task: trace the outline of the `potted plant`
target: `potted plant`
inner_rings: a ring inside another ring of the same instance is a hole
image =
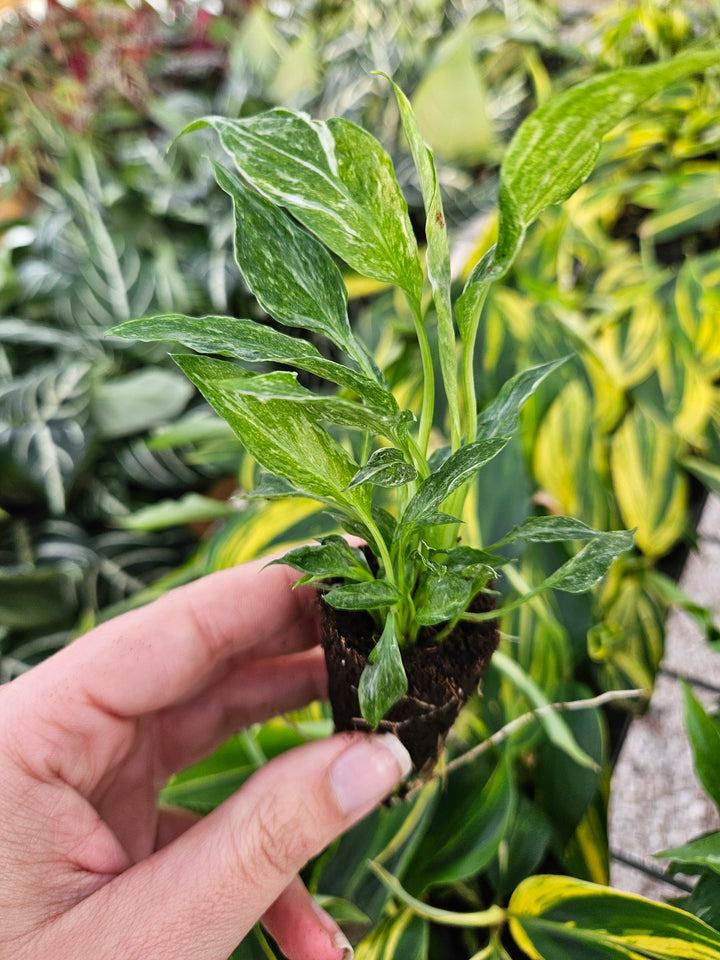
[[[239,173],[214,163],[216,179],[235,204],[235,256],[246,283],[275,326],[261,320],[165,315],[125,323],[111,332],[127,339],[177,341],[198,352],[173,355],[176,362],[237,434],[264,472],[251,497],[312,497],[326,505],[343,533],[359,536],[366,546],[354,546],[338,534],[290,551],[282,560],[302,572],[299,582],[316,584],[321,600],[331,697],[337,728],[392,729],[405,741],[420,776],[432,769],[449,726],[478,683],[497,644],[495,582],[507,558],[497,551],[519,541],[587,541],[581,549],[531,592],[504,604],[505,610],[551,588],[578,593],[592,587],[633,540],[630,531],[603,532],[567,516],[532,516],[490,546],[464,542],[461,520],[469,489],[482,480],[482,467],[501,452],[518,425],[521,406],[564,358],[523,371],[504,384],[493,401],[477,412],[474,346],[487,289],[508,273],[528,227],[548,205],[564,201],[591,172],[603,135],[643,100],[670,83],[718,62],[716,52],[694,51],[666,63],[605,73],[556,96],[523,122],[505,153],[500,176],[498,241],[477,263],[459,296],[453,296],[447,231],[432,153],[424,144],[408,99],[393,85],[424,198],[427,284],[405,202],[387,153],[372,135],[345,119],[319,120],[281,108],[244,119],[205,118],[185,129],[213,128]],[[422,359],[423,383],[421,410],[406,410],[392,393],[369,348],[349,326],[346,289],[335,256],[362,275],[396,286],[408,307]],[[444,399],[445,423],[436,423],[436,400]],[[447,439],[433,441],[432,426],[441,427]],[[322,353],[313,341],[320,335],[330,348]],[[300,336],[280,331],[276,324],[304,331]]]

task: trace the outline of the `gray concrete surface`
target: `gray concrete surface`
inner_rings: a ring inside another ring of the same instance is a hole
[[[617,888],[661,900],[678,895],[680,891],[663,880],[664,862],[652,857],[652,853],[682,844],[700,833],[720,828],[718,812],[702,790],[694,774],[691,752],[684,728],[682,702],[678,676],[687,678],[697,698],[707,709],[720,701],[720,694],[707,689],[706,685],[714,685],[720,692],[720,655],[709,649],[699,627],[687,614],[673,610],[667,622],[665,655],[647,715],[632,722],[613,775],[609,816],[610,850],[614,854],[611,865],[611,884]],[[714,612],[716,623],[720,622],[720,499],[713,496],[706,503],[699,527],[698,551],[691,552],[680,583],[688,595]]]

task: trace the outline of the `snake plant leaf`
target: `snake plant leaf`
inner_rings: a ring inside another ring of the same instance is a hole
[[[232,357],[249,363],[275,362],[293,366],[346,388],[372,406],[390,415],[398,413],[398,405],[390,390],[373,379],[346,366],[327,359],[307,340],[294,337],[252,320],[220,316],[191,317],[172,313],[129,321],[113,328],[110,335],[144,341],[175,341],[201,353],[209,353]]]
[[[352,480],[348,486],[352,487],[367,483],[385,487],[391,487],[403,485],[417,478],[418,473],[415,467],[406,461],[401,451],[395,448],[387,447],[374,451]]]
[[[671,860],[678,871],[695,875],[703,870],[708,869],[720,875],[720,832],[715,832],[708,835],[696,838],[681,846],[654,854],[655,857]]]
[[[213,116],[191,123],[182,133],[209,126],[217,133],[224,148],[234,161],[243,178],[269,199],[285,208],[359,274],[398,285],[414,303],[420,303],[422,276],[417,247],[404,198],[397,182],[390,157],[372,135],[345,119],[315,120],[304,113],[281,109],[274,109],[251,117],[236,120]]]
[[[472,587],[472,582],[456,573],[445,572],[439,575],[428,574],[423,580],[416,602],[416,622],[423,626],[441,623],[454,618],[467,607],[471,597]]]
[[[538,875],[525,879],[514,891],[508,907],[510,932],[521,949],[533,960],[562,957],[568,960],[633,960],[640,957],[651,957],[655,960],[716,960],[720,955],[720,933],[692,915],[677,908],[569,877]]]
[[[685,725],[693,755],[693,761],[696,774],[702,785],[716,806],[720,809],[720,730],[693,694],[687,683],[683,681],[681,685],[683,697]]]
[[[472,270],[456,306],[458,321],[463,339],[467,339],[476,327],[485,293],[491,283],[500,279],[508,272],[520,248],[527,229],[548,206],[563,202],[579,187],[592,171],[604,136],[642,102],[678,80],[720,63],[720,51],[691,51],[656,64],[625,68],[601,74],[556,95],[526,118],[516,132],[503,158],[500,175],[498,242]]]
[[[217,184],[232,198],[235,217],[235,255],[237,263],[249,288],[265,311],[278,323],[320,332],[353,357],[357,352],[347,313],[347,293],[339,270],[326,248],[311,234],[289,217],[283,210],[249,187],[238,177],[219,164],[213,164]]]
[[[405,134],[409,143],[415,166],[419,177],[426,215],[425,231],[427,244],[426,265],[437,313],[438,333],[438,351],[452,431],[455,436],[460,436],[460,419],[458,399],[456,345],[451,302],[451,271],[448,239],[438,179],[432,152],[424,142],[411,104],[401,89],[388,77],[394,89]]]
[[[433,473],[421,483],[416,494],[409,502],[402,516],[399,527],[407,529],[421,522],[426,522],[452,492],[469,479],[486,463],[496,456],[504,448],[508,441],[508,437],[493,437],[477,440],[459,449],[453,454]]]
[[[533,394],[547,376],[564,363],[568,358],[564,357],[559,359],[525,369],[503,384],[496,398],[478,415],[477,436],[483,438],[513,434],[517,428],[520,412],[524,404]]]
[[[561,590],[565,592],[578,593],[587,591],[605,575],[613,561],[622,553],[632,548],[634,543],[634,531],[613,531],[595,536],[588,544],[544,581],[543,588]]]
[[[175,361],[218,413],[225,418],[251,455],[265,470],[278,475],[310,494],[333,498],[336,502],[365,513],[369,510],[369,498],[361,487],[350,491],[345,489],[357,470],[357,466],[347,452],[323,429],[317,425],[312,414],[298,400],[276,399],[262,399],[256,396],[240,394],[235,387],[242,371],[237,365],[226,361],[190,355],[174,355]]]
[[[399,602],[400,596],[395,586],[386,580],[374,580],[366,582],[345,584],[334,588],[324,595],[324,600],[335,609],[350,610],[364,610],[379,609]]]
[[[373,728],[377,727],[385,715],[407,693],[408,685],[396,634],[394,612],[389,611],[382,634],[369,656],[369,661],[362,673],[358,689],[358,694],[362,715]]]
[[[282,557],[272,561],[270,565],[275,564],[288,565],[313,579],[327,577],[343,577],[352,581],[366,581],[374,579],[364,555],[360,549],[353,547],[341,536],[332,535],[322,539],[319,544],[305,545],[291,550]]]

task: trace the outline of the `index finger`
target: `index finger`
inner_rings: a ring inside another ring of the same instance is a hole
[[[265,566],[268,560],[261,560],[221,571],[170,592],[144,608],[133,610],[103,624],[88,633],[30,673],[44,672],[57,692],[76,690],[80,697],[116,716],[131,717],[162,709],[182,699],[225,658],[265,659],[306,649],[320,642],[314,591],[310,588],[292,589],[296,574],[286,566]]]

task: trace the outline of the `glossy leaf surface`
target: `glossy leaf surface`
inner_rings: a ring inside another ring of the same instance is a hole
[[[682,681],[681,686],[683,696],[685,724],[692,751],[695,770],[702,785],[715,804],[720,810],[720,730],[693,694],[688,684]]]
[[[407,692],[408,684],[396,635],[394,615],[391,611],[388,615],[381,637],[369,655],[369,661],[361,676],[358,691],[360,705],[363,716],[372,727],[376,727],[387,713]]]
[[[372,453],[365,464],[357,473],[349,485],[351,487],[367,483],[385,487],[401,486],[417,478],[418,474],[414,466],[406,461],[401,451],[394,448],[380,448]]]
[[[333,588],[323,597],[329,605],[337,609],[350,610],[366,610],[377,609],[394,604],[400,599],[397,589],[390,582],[382,580],[373,580],[368,582],[347,584]]]

